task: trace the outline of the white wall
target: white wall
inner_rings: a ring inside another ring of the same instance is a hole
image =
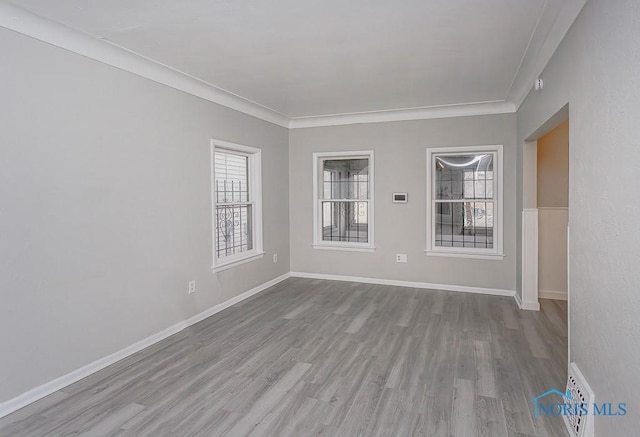
[[[640,162],[640,126],[639,120],[640,96],[640,48],[638,41],[638,25],[640,21],[640,1],[624,1],[590,0],[585,7],[543,73],[545,88],[540,92],[532,92],[518,111],[518,166],[522,168],[522,145],[525,139],[568,102],[570,126],[569,219],[571,231],[570,244],[570,300],[570,359],[576,362],[595,391],[598,402],[626,402],[630,413],[625,417],[596,418],[596,435],[635,435],[640,418],[639,405],[640,374],[636,371],[640,358],[640,270],[637,263],[640,258],[640,204],[635,193],[640,185],[638,166]]]
[[[118,350],[289,271],[288,192],[288,130],[0,28],[0,86],[2,127],[0,131],[0,352],[0,403]],[[263,148],[264,247],[268,254],[264,258],[217,274],[212,274],[212,229],[210,183],[210,141],[211,137]],[[197,279],[197,293],[187,295],[187,280]],[[271,262],[274,251],[279,255],[278,265]]]
[[[290,182],[292,271],[363,277],[498,289],[515,290],[515,199],[516,127],[514,114],[350,125],[343,126],[294,129],[290,131]],[[505,200],[504,211],[505,259],[497,261],[488,260],[429,257],[424,254],[426,237],[426,148],[430,147],[499,144],[504,145],[504,178]],[[375,253],[365,253],[312,249],[312,156],[313,152],[364,150],[375,150]],[[408,192],[408,204],[392,204],[392,192]],[[408,264],[395,263],[395,253],[408,253]]]

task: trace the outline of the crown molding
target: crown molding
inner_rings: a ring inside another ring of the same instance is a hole
[[[485,102],[412,108],[355,113],[336,114],[319,116],[299,117],[292,118],[288,128],[292,129],[370,123],[432,119],[496,114],[515,113],[517,109],[513,103],[504,101]]]
[[[55,46],[162,84],[209,101],[283,127],[289,127],[289,117],[274,110],[249,100],[180,71],[104,40],[92,36],[39,16],[19,7],[0,1],[0,26]]]
[[[532,89],[535,80],[541,75],[572,25],[588,0],[547,0],[532,34],[526,51],[515,75],[510,88],[507,93],[506,100],[513,102],[518,110]]]
[[[314,127],[398,121],[418,120],[495,114],[514,113],[521,102],[511,99],[503,101],[496,101],[395,109],[376,111],[297,117],[292,118],[275,110],[235,94],[195,77],[149,58],[104,39],[100,39],[38,15],[19,7],[0,1],[0,27],[5,28],[88,58],[156,82],[274,124],[292,129]],[[574,0],[583,4],[585,0]],[[526,92],[521,98],[526,97]]]

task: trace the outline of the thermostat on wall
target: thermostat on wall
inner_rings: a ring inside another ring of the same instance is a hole
[[[393,203],[407,203],[408,201],[408,197],[407,193],[393,193]]]

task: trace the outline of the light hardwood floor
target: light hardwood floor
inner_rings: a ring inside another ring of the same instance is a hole
[[[50,436],[73,435],[110,436],[309,436],[313,435],[456,436],[566,436],[561,418],[533,418],[530,399],[552,388],[564,389],[566,378],[566,302],[542,300],[542,312],[519,311],[511,298],[342,282],[292,278],[0,420],[0,436]]]

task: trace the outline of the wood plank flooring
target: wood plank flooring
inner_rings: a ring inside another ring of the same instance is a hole
[[[542,312],[519,311],[512,298],[331,281],[291,278],[265,291],[0,420],[0,436],[309,436],[313,435],[348,436],[566,436],[561,418],[532,418],[531,398],[551,388],[563,388],[566,380],[566,302],[542,300]]]

